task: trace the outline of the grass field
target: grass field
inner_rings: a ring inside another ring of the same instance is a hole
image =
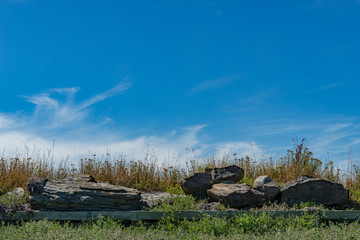
[[[93,222],[85,223],[64,223],[43,221],[33,222],[25,222],[13,224],[0,223],[0,239],[360,239],[360,222],[345,223],[323,222],[315,215],[305,215],[301,217],[283,218],[272,219],[266,216],[254,217],[250,215],[243,216],[232,219],[225,219],[213,217],[204,217],[198,221],[182,220],[177,220],[169,216],[156,223],[147,223],[141,222],[131,226],[109,219],[101,219]]]

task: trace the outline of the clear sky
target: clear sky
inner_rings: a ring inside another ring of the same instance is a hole
[[[360,159],[360,0],[304,0],[300,1],[280,0],[273,1],[209,0],[153,1],[87,1],[0,0],[0,146],[4,153],[22,152],[25,148],[52,149],[57,157],[77,157],[82,154],[125,154],[137,158],[145,155],[148,150],[161,161],[167,158],[176,158],[185,161],[193,157],[221,156],[235,152],[241,155],[247,154],[256,158],[270,154],[285,154],[294,138],[306,138],[310,149],[322,160],[329,158],[344,167],[351,146],[354,159]]]

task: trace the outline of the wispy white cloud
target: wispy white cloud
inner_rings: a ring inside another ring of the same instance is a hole
[[[6,129],[11,127],[11,126],[14,122],[14,120],[5,115],[0,114],[0,130],[2,129]]]
[[[308,10],[312,10],[325,5],[325,1],[323,0],[313,0],[309,2],[309,3],[305,1],[306,2],[301,2],[302,6],[303,9]],[[307,4],[305,5],[302,4]]]
[[[48,157],[46,153],[50,152],[55,162],[68,159],[70,163],[78,163],[79,159],[92,157],[95,155],[99,158],[109,153],[115,158],[121,156],[128,160],[138,160],[154,162],[160,165],[164,164],[184,166],[187,161],[194,160],[200,161],[209,157],[209,152],[220,158],[227,154],[230,155],[236,152],[242,154],[262,153],[260,147],[255,143],[250,144],[245,142],[207,143],[201,142],[199,136],[200,132],[205,128],[205,125],[197,125],[189,127],[178,129],[176,133],[172,132],[161,136],[149,136],[145,135],[134,138],[120,138],[114,133],[105,136],[100,134],[95,137],[90,134],[88,140],[80,140],[68,135],[66,138],[54,139],[44,137],[37,133],[31,133],[20,130],[13,130],[4,132],[0,132],[0,143],[2,154],[6,156],[18,157],[29,151],[43,154],[43,156]]]
[[[90,112],[89,107],[110,97],[117,95],[130,88],[130,83],[126,82],[122,82],[114,87],[102,93],[95,95],[84,101],[79,103],[74,100],[75,95],[81,88],[54,88],[42,93],[31,96],[23,96],[27,101],[36,105],[35,111],[32,117],[32,121],[37,122],[47,122],[46,127],[51,129],[61,127],[70,124],[78,123],[87,118]],[[64,102],[53,96],[55,93],[66,96]]]
[[[324,131],[327,132],[332,132],[340,130],[351,126],[351,124],[349,123],[334,123],[336,124],[332,124],[327,127]]]
[[[104,100],[108,98],[116,95],[130,88],[131,86],[132,85],[128,82],[124,82],[126,83],[120,83],[114,87],[102,93],[96,95],[90,98],[79,105],[79,109],[83,109],[94,104]]]
[[[291,147],[288,141],[294,137],[306,137],[312,145],[310,149],[318,156],[324,156],[329,151],[333,160],[341,163],[341,153],[345,152],[352,145],[355,153],[360,152],[360,129],[359,118],[347,118],[301,119],[286,119],[267,121],[255,121],[246,126],[241,126],[245,131],[232,141],[223,138],[219,140],[207,136],[210,126],[203,124],[184,127],[180,126],[165,134],[160,135],[152,134],[145,134],[130,138],[126,134],[113,129],[110,133],[102,126],[113,119],[106,118],[100,123],[92,124],[87,121],[92,106],[97,103],[128,89],[130,85],[120,85],[91,97],[84,101],[76,102],[75,97],[80,88],[67,88],[51,89],[43,93],[25,98],[36,106],[33,116],[21,113],[0,114],[0,150],[6,149],[6,153],[12,154],[21,152],[26,146],[47,151],[51,149],[56,159],[60,160],[68,157],[75,161],[82,157],[88,157],[94,154],[98,156],[111,152],[112,156],[126,155],[129,160],[147,159],[155,160],[160,164],[173,162],[181,164],[194,159],[198,160],[213,156],[217,158],[231,157],[234,152],[243,156],[248,155],[256,159],[260,159],[267,155],[280,152],[284,153]],[[247,98],[248,104],[260,102],[276,93],[276,89],[266,91]],[[44,130],[45,125],[52,125],[51,134],[43,134],[49,130]],[[79,123],[74,129],[73,123]],[[61,134],[66,130],[68,134]],[[255,140],[250,143],[249,138]],[[56,144],[53,149],[54,139]],[[42,122],[36,121],[42,118]],[[60,119],[58,123],[56,118]],[[278,141],[281,137],[282,141]]]
[[[113,88],[90,97],[86,100],[81,102],[75,102],[75,94],[81,89],[77,88],[54,88],[42,93],[24,98],[36,106],[33,116],[24,115],[0,114],[0,145],[3,155],[18,155],[25,151],[38,152],[51,153],[55,160],[63,160],[68,158],[74,163],[81,158],[94,156],[102,156],[110,152],[114,156],[125,156],[129,160],[144,160],[155,161],[160,164],[178,164],[183,165],[187,161],[195,159],[200,160],[209,157],[210,152],[218,156],[236,151],[237,153],[248,154],[255,151],[261,152],[260,147],[255,143],[251,144],[239,141],[223,143],[219,141],[212,143],[201,141],[201,134],[208,125],[203,124],[177,128],[164,135],[142,135],[130,138],[125,135],[113,130],[110,132],[100,126],[88,123],[86,119],[90,112],[89,107],[97,103],[122,92],[129,88],[130,84],[119,84]],[[48,124],[52,129],[52,134],[42,134]],[[70,134],[62,134],[60,133],[71,128]],[[74,122],[79,123],[77,128],[72,127]],[[113,120],[106,118],[105,123]],[[86,131],[88,127],[92,131]]]
[[[5,1],[11,4],[20,3],[28,2],[31,0],[7,0]]]
[[[270,87],[272,88],[265,89],[245,99],[244,100],[245,103],[250,106],[254,106],[258,105],[264,101],[266,99],[276,94],[278,91],[277,87]]]
[[[249,142],[239,141],[237,142],[228,142],[218,143],[216,147],[217,158],[220,159],[224,157],[230,156],[234,153],[239,154],[239,156],[248,156],[253,158],[254,159],[258,159],[264,155],[264,150],[255,142]]]
[[[246,94],[239,96],[233,101],[224,106],[225,111],[230,112],[239,112],[250,111],[256,109],[256,107],[260,105],[266,100],[276,95],[278,95],[279,91],[278,92],[278,87],[274,86],[273,87],[267,88],[257,92],[249,96],[246,96]]]
[[[190,89],[188,92],[189,95],[193,95],[201,92],[222,87],[240,78],[240,75],[234,75],[236,76],[231,76],[218,78],[206,81],[199,84]]]
[[[337,82],[333,83],[331,83],[318,88],[311,89],[305,92],[305,94],[309,94],[312,93],[325,91],[330,89],[334,89],[338,87],[343,85],[343,83]]]
[[[341,164],[341,160],[345,157],[350,146],[352,146],[355,153],[360,155],[360,129],[357,127],[359,123],[359,119],[350,117],[331,117],[333,118],[317,119],[303,119],[299,118],[295,119],[283,119],[276,121],[255,122],[252,126],[246,128],[249,133],[250,131],[254,139],[260,139],[264,138],[269,139],[273,139],[270,143],[266,142],[270,145],[270,152],[284,151],[284,146],[286,146],[286,142],[295,137],[306,138],[309,144],[310,150],[314,152],[315,156],[323,159],[327,159],[327,154],[329,154],[332,161],[338,164]],[[288,144],[287,149],[292,148]]]

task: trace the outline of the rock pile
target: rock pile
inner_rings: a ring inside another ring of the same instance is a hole
[[[260,207],[266,202],[272,202],[276,201],[284,203],[290,206],[304,202],[312,202],[328,206],[344,207],[344,203],[347,199],[347,192],[341,184],[335,183],[327,180],[314,178],[310,176],[302,176],[297,181],[291,182],[282,188],[268,176],[260,176],[254,181],[253,188],[244,183],[237,183],[244,178],[244,170],[237,166],[233,165],[223,168],[205,169],[204,173],[196,173],[192,176],[185,179],[181,186],[184,192],[199,197],[201,196],[209,198],[210,203],[204,205],[204,210],[217,209],[221,203],[228,206],[233,209],[239,209],[251,207]],[[170,199],[172,195],[167,193],[154,192],[150,193],[141,193],[134,189],[97,182],[91,175],[76,175],[70,176],[63,180],[52,180],[37,178],[30,178],[27,187],[30,194],[30,201],[31,209],[38,210],[75,211],[137,210],[143,208],[154,206],[159,199]],[[16,196],[22,196],[23,192],[21,188],[8,194]],[[9,211],[2,206],[0,212]]]
[[[225,181],[229,181],[233,183],[240,181],[244,176],[244,170],[238,166],[232,165],[222,168],[213,168],[215,169],[206,168],[204,173],[196,173],[192,176],[185,179],[181,186],[185,194],[191,194],[195,196],[205,196],[207,192],[205,192],[215,184]]]
[[[302,176],[297,181],[291,182],[282,188],[268,176],[260,176],[254,182],[253,188],[244,183],[240,184],[238,183],[244,176],[244,170],[236,166],[229,166],[224,168],[206,169],[204,173],[196,173],[192,176],[185,179],[181,186],[183,190],[187,194],[191,194],[195,196],[203,196],[208,197],[210,201],[222,203],[232,208],[240,209],[250,207],[260,207],[266,202],[272,202],[276,201],[285,203],[290,206],[304,202],[311,202],[328,206],[340,206],[347,200],[347,193],[342,185],[328,180],[314,178],[310,176]]]

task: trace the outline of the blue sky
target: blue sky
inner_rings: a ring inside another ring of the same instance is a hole
[[[141,158],[149,150],[161,160],[172,158],[184,161],[194,157],[222,156],[236,152],[258,158],[272,154],[285,154],[294,138],[306,138],[311,149],[322,160],[329,158],[344,168],[351,146],[354,159],[360,159],[360,67],[360,0],[248,1],[226,1],[202,0],[180,1],[84,1],[0,0],[0,144],[3,154],[21,152],[24,148],[53,149],[57,158],[76,158],[90,154],[102,155],[108,152]]]

